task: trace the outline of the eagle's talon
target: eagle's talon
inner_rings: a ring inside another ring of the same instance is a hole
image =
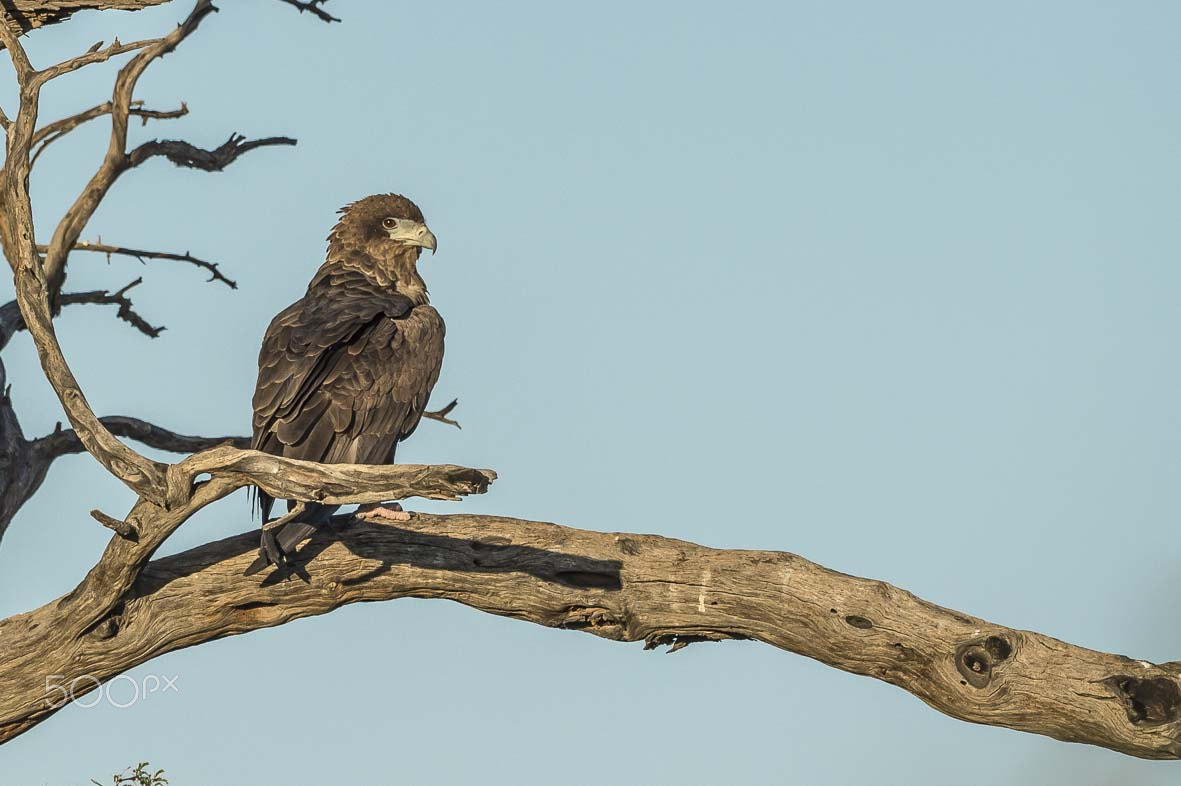
[[[259,552],[261,556],[266,558],[270,564],[278,565],[285,561],[285,556],[272,530],[262,530],[261,539]]]
[[[412,516],[411,512],[404,511],[399,503],[392,503],[387,506],[378,504],[361,506],[354,514],[356,518],[367,521],[386,521],[405,522],[410,520]]]

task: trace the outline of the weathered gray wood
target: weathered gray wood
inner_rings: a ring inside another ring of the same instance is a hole
[[[91,10],[124,10],[133,11],[159,5],[170,0],[7,0],[2,4],[7,13],[4,21],[11,31],[16,34],[67,20],[74,13]]]
[[[135,11],[163,4],[171,0],[5,0],[3,6],[8,13],[3,20],[12,33],[16,34],[68,20],[73,14],[83,11],[100,10],[114,10]],[[322,9],[324,0],[279,0],[294,7],[302,13],[306,11],[324,22],[340,21]]]
[[[1157,665],[1073,646],[1038,633],[1011,629],[931,604],[889,584],[834,572],[790,553],[714,549],[658,536],[594,532],[529,521],[476,515],[416,516],[405,524],[346,523],[338,534],[318,536],[303,547],[309,581],[240,575],[258,546],[252,532],[151,562],[122,602],[83,631],[70,634],[72,610],[82,599],[68,596],[0,625],[0,740],[9,739],[49,716],[44,674],[88,675],[102,681],[171,650],[331,611],[348,603],[408,597],[449,599],[495,614],[618,640],[677,647],[701,640],[754,639],[899,686],[939,710],[958,718],[1102,746],[1146,759],[1181,757],[1181,663]]]

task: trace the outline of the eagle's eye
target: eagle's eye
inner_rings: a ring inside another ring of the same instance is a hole
[[[394,228],[397,224],[397,219],[390,217],[386,217],[388,218],[383,219],[382,223],[385,228],[390,229]]]

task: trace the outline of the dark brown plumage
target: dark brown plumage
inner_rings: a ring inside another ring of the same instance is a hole
[[[428,301],[427,290],[416,266],[422,248],[436,248],[417,205],[398,194],[369,196],[342,209],[342,218],[329,235],[327,258],[310,283],[305,295],[271,320],[260,351],[258,380],[253,400],[253,448],[277,455],[325,463],[392,464],[396,446],[416,429],[440,370],[444,348],[444,322]],[[277,540],[264,535],[260,556],[247,572],[252,573],[270,563],[282,564],[293,547],[336,509],[313,504],[300,518],[285,525]],[[261,490],[257,494],[265,523],[274,501]]]

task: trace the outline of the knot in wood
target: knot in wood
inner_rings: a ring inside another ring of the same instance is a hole
[[[993,670],[1012,655],[1013,647],[1007,640],[999,636],[990,636],[985,638],[963,643],[957,649],[955,655],[957,669],[966,682],[975,688],[980,689],[987,687],[992,679]]]
[[[1146,678],[1138,678],[1126,675],[1116,675],[1103,682],[1115,692],[1122,702],[1130,722],[1136,726],[1153,726],[1172,722],[1181,718],[1181,690],[1175,681],[1164,677]]]

